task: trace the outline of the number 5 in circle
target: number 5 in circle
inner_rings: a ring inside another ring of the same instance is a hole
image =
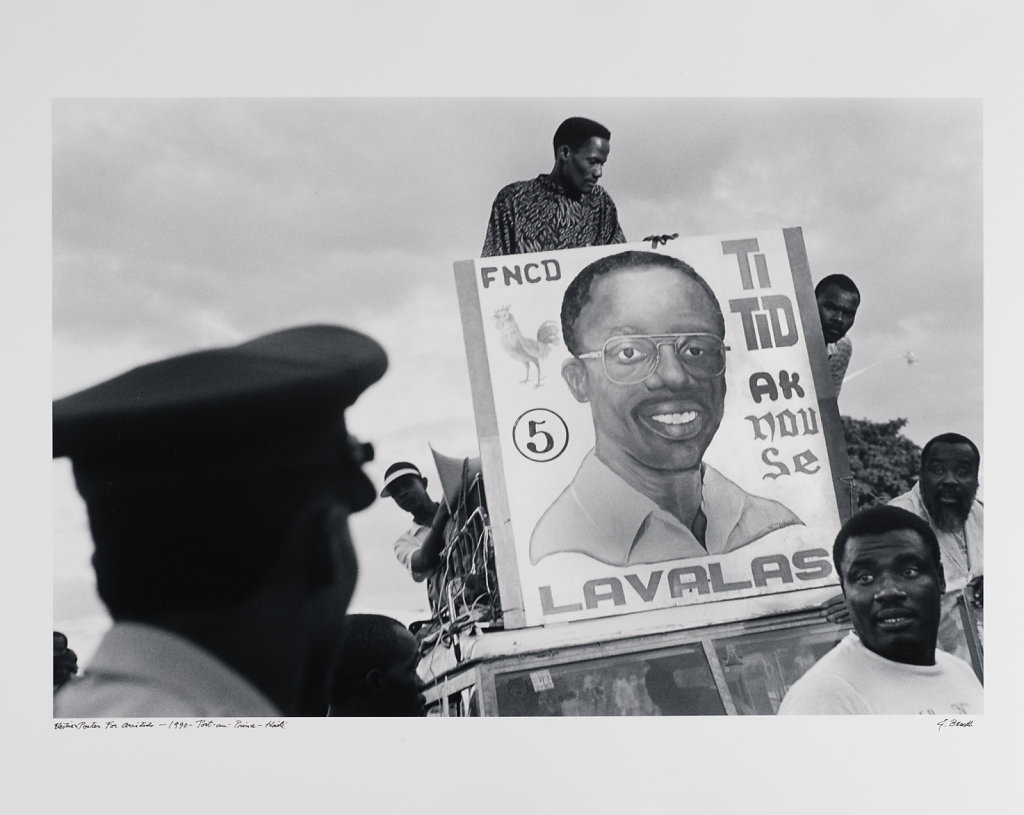
[[[546,462],[557,458],[566,449],[568,442],[568,429],[564,420],[556,413],[548,409],[536,408],[523,413],[516,421],[513,428],[513,442],[519,453],[528,459],[537,462]]]

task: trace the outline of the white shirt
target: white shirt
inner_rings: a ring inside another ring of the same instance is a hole
[[[912,665],[887,659],[867,649],[854,632],[850,632],[836,647],[817,662],[789,690],[781,704],[778,714],[885,714],[968,715],[982,713],[983,688],[971,668],[962,660],[940,650],[935,651],[935,664],[930,666]]]
[[[120,717],[141,718],[194,717],[277,717],[281,713],[258,689],[212,654],[186,639],[161,628],[139,623],[117,622],[106,634],[88,667],[74,682],[65,684],[54,696],[54,718],[99,718]]]
[[[416,582],[427,582],[428,601],[432,611],[436,613],[440,603],[442,594],[441,581],[442,572],[440,564],[426,571],[417,570],[414,566],[412,560],[414,554],[418,552],[429,536],[432,526],[417,523],[394,542],[394,550],[396,557],[405,567]],[[446,525],[446,534],[449,529]]]
[[[925,506],[919,481],[907,492],[889,501],[889,505],[905,509],[927,521],[934,531],[939,542],[947,592],[953,592],[965,588],[969,581],[984,573],[983,550],[984,525],[983,502],[977,499],[972,504],[962,532],[952,533],[941,530],[934,524]]]
[[[848,366],[852,356],[852,341],[845,335],[834,343],[827,343],[826,348],[830,373],[834,388],[836,397],[839,396]]]
[[[939,542],[940,556],[946,583],[946,591],[942,600],[942,612],[938,640],[939,647],[966,660],[971,659],[957,603],[960,593],[970,581],[984,573],[983,548],[984,527],[983,502],[977,499],[973,502],[962,531],[947,532],[938,528],[933,522],[925,506],[918,481],[911,490],[889,501],[889,505],[905,509],[917,515],[929,523]],[[980,631],[984,617],[982,608],[973,611]]]

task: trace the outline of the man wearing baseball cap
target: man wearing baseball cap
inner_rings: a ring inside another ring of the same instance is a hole
[[[391,497],[399,508],[411,514],[413,519],[413,526],[395,541],[394,548],[396,557],[407,569],[416,582],[426,581],[428,597],[432,613],[437,614],[440,606],[442,590],[441,557],[446,541],[446,528],[451,515],[445,500],[439,503],[432,500],[426,490],[427,480],[415,465],[406,461],[400,461],[388,466],[380,496],[384,498]]]
[[[80,679],[56,692],[53,714],[58,717],[223,717],[292,716],[326,708],[328,673],[336,639],[356,582],[356,558],[348,528],[348,516],[373,502],[375,490],[360,466],[372,457],[372,447],[355,442],[346,429],[344,411],[388,366],[384,351],[373,339],[344,328],[320,325],[279,331],[236,346],[190,353],[146,365],[53,403],[53,456],[71,458],[77,488],[86,503],[95,550],[93,557],[98,591],[114,622]]]

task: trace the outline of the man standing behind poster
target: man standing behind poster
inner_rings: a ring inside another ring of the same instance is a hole
[[[554,134],[554,164],[550,173],[530,180],[515,182],[504,187],[495,198],[481,255],[485,257],[621,243],[625,242],[614,202],[598,183],[609,154],[610,131],[601,124],[583,117],[573,117],[563,121]]]
[[[841,274],[833,274],[822,279],[815,288],[815,293],[823,335],[825,340],[830,373],[836,396],[840,393],[853,350],[852,340],[848,337],[848,331],[853,325],[860,302],[859,290],[850,278]]]
[[[717,299],[705,280],[683,261],[653,252],[626,251],[599,259],[583,269],[565,291],[561,312],[563,335],[572,357],[563,364],[562,374],[576,401],[590,403],[596,446],[585,458],[572,482],[538,521],[530,541],[531,562],[559,552],[580,552],[608,564],[620,566],[731,552],[785,526],[801,524],[800,519],[781,503],[748,493],[701,460],[723,420],[725,396],[725,322]]]

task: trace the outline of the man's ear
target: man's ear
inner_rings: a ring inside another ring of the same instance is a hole
[[[375,694],[380,692],[383,686],[382,674],[378,668],[371,668],[366,674],[363,681],[364,687],[370,692]]]
[[[562,364],[561,374],[572,394],[577,401],[583,403],[589,402],[589,374],[583,362],[575,357],[571,357]]]

